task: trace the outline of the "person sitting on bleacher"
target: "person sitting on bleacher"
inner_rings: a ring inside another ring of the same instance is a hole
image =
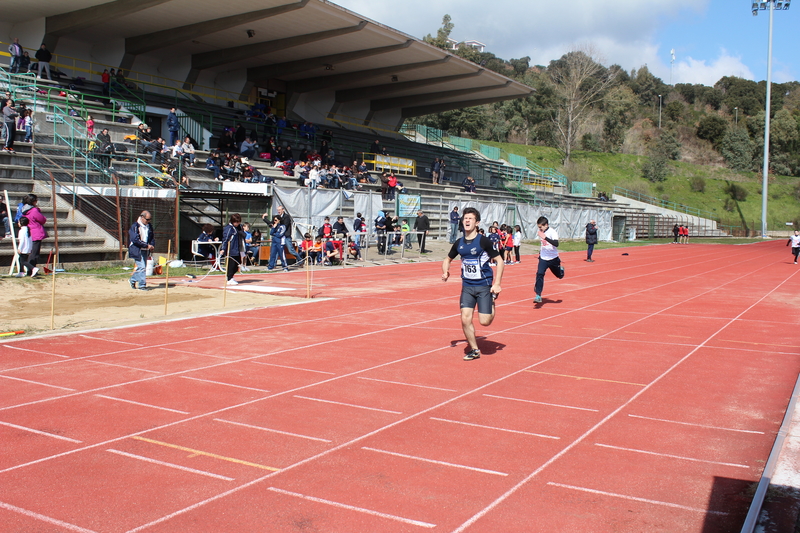
[[[229,153],[234,153],[236,149],[235,142],[231,131],[226,131],[220,139],[219,139],[217,147],[220,152]]]
[[[181,139],[176,139],[176,140],[173,146],[169,147],[171,158],[175,160],[181,160],[184,154],[182,147]]]
[[[197,241],[202,242],[218,241],[219,239],[214,237],[215,228],[210,224],[203,224],[200,236],[198,236]],[[198,253],[205,259],[210,260],[214,260],[214,247],[210,245],[198,245]]]
[[[304,234],[304,239],[301,244],[301,256],[303,260],[309,259],[308,260],[312,261],[312,264],[321,262],[321,252],[322,248],[321,241],[319,238],[315,241],[309,233]]]
[[[337,238],[346,237],[349,235],[349,232],[342,216],[338,216],[336,222],[332,225],[332,229],[333,235],[337,237]]]
[[[308,175],[303,181],[303,185],[310,187],[308,188],[316,189],[320,182],[320,171],[317,167],[313,167],[308,171]]]
[[[470,176],[467,176],[463,182],[464,192],[469,193],[476,193],[476,184],[474,178]]]
[[[250,137],[246,137],[240,144],[240,155],[243,157],[254,158],[256,154],[256,142],[252,141]]]
[[[294,160],[293,151],[291,146],[287,144],[287,146],[281,149],[278,154],[279,158],[283,161]]]
[[[332,240],[327,240],[324,244],[322,253],[323,259],[323,265],[328,266],[335,264],[339,264],[339,253],[336,248]]]
[[[191,139],[188,135],[181,146],[184,161],[188,160],[190,166],[194,166],[196,157],[195,150],[193,143],[192,144]]]
[[[215,180],[220,180],[221,168],[220,170],[219,155],[217,151],[210,153],[206,161],[206,169],[213,171]]]
[[[327,239],[333,238],[333,227],[330,222],[330,218],[326,216],[322,225],[319,230],[318,236]]]
[[[306,163],[298,160],[294,167],[294,176],[298,184],[305,184],[305,180],[309,177],[309,169]]]

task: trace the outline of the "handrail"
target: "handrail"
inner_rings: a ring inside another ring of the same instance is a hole
[[[684,213],[702,218],[719,221],[719,215],[714,213],[674,202],[667,201],[614,185],[613,193],[630,199],[657,206],[663,208]]]

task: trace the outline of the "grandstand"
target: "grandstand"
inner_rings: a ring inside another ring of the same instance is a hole
[[[264,121],[265,112],[287,117],[293,123],[314,122],[318,132],[310,139],[293,126],[285,129],[278,142],[293,146],[295,157],[301,149],[316,150],[324,139],[333,144],[338,165],[378,158],[368,150],[376,138],[391,157],[410,163],[399,179],[431,219],[433,236],[444,237],[451,203],[476,202],[501,206],[512,224],[524,205],[545,214],[560,210],[605,214],[614,227],[607,237],[622,241],[634,230],[640,236],[668,236],[679,215],[626,201],[621,192],[605,203],[552,169],[544,169],[522,157],[500,153],[498,149],[430,128],[401,126],[408,117],[525,96],[533,89],[327,2],[304,0],[290,5],[264,1],[261,9],[208,20],[216,4],[200,0],[178,18],[168,16],[186,3],[177,0],[149,2],[73,2],[74,12],[43,0],[32,0],[3,13],[11,35],[23,21],[43,16],[44,35],[22,35],[22,43],[46,42],[54,52],[54,81],[0,69],[0,89],[35,111],[35,144],[23,143],[18,131],[17,153],[0,155],[0,180],[10,196],[12,210],[23,194],[34,191],[42,198],[41,208],[50,218],[57,213],[60,261],[121,259],[126,251],[125,232],[141,208],[153,211],[159,252],[165,252],[170,238],[183,257],[190,258],[190,242],[205,222],[221,227],[231,212],[240,211],[246,220],[259,222],[259,215],[272,206],[276,191],[297,189],[301,185],[267,161],[255,159],[252,164],[274,184],[219,183],[202,163],[226,128],[241,124],[261,138],[275,133]],[[155,136],[166,135],[166,113],[176,106],[182,132],[196,140],[198,166],[178,170],[189,178],[190,187],[175,187],[136,140],[138,123],[147,122]],[[95,133],[106,127],[119,150],[113,158],[99,155],[85,128],[88,114],[95,119]],[[435,157],[445,160],[447,181],[440,185],[430,183],[428,167]],[[697,217],[680,221],[693,227],[692,234],[719,234],[714,222]],[[126,81],[112,80],[109,96],[105,96],[100,71],[118,67],[126,72]],[[356,203],[350,194],[332,214],[353,217]],[[8,239],[0,241],[0,263],[8,264],[13,253]],[[477,179],[477,194],[464,193],[460,182],[469,175]],[[293,29],[311,21],[314,32],[298,36]],[[384,210],[398,211],[395,202],[382,202]],[[379,187],[365,183],[365,192],[375,195]],[[174,61],[168,65],[161,62],[166,51]],[[56,209],[49,200],[55,183]]]

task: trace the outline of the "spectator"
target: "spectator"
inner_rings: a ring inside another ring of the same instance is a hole
[[[169,112],[167,119],[167,126],[170,133],[170,137],[169,146],[174,146],[178,140],[178,136],[180,128],[180,123],[176,114],[176,108],[172,107]]]
[[[25,133],[24,142],[30,143],[33,139],[33,110],[29,109],[25,111],[24,122],[24,126],[23,126]]]
[[[433,184],[439,184],[439,173],[441,169],[441,163],[438,157],[434,159],[431,165],[431,176]]]
[[[238,124],[235,132],[234,139],[237,146],[240,147],[247,137],[246,130],[242,124]]]
[[[282,161],[286,161],[293,160],[293,151],[291,145],[287,145],[286,147],[282,148],[279,152],[279,156]]]
[[[587,257],[585,261],[590,262],[594,262],[592,255],[594,247],[598,242],[597,230],[596,221],[592,219],[586,226],[585,239],[587,246]]]
[[[196,155],[194,146],[191,141],[191,139],[188,135],[181,146],[182,151],[184,160],[188,159],[190,166],[194,167]]]
[[[381,152],[381,148],[380,143],[378,139],[376,139],[372,144],[369,149],[369,153],[376,155],[380,153]]]
[[[0,220],[2,223],[4,230],[4,237],[7,238],[12,236],[11,230],[10,219],[7,207],[5,203],[0,203]]]
[[[31,59],[28,52],[24,50],[22,57],[20,61],[20,73],[28,73],[30,69]]]
[[[99,155],[99,160],[103,168],[109,168],[114,151],[114,147],[109,133],[107,128],[104,128],[97,136],[96,147],[97,145],[97,151]]]
[[[221,171],[220,166],[219,160],[219,156],[218,152],[211,152],[208,157],[206,161],[206,169],[213,171],[215,180],[220,180]]]
[[[163,161],[163,155],[168,151],[168,147],[166,147],[166,143],[162,137],[158,137],[154,142],[149,143],[144,150],[152,152],[152,163],[156,165],[157,161]]]
[[[235,153],[235,142],[232,134],[230,131],[226,131],[223,135],[218,141],[217,147],[220,152],[227,153]]]
[[[348,236],[349,232],[342,216],[337,217],[337,221],[333,224],[332,228],[333,234],[339,238]]]
[[[38,61],[38,77],[42,79],[44,70],[48,71],[47,72],[47,80],[53,80],[50,68],[50,62],[52,58],[52,55],[44,43],[42,43],[40,49],[36,51],[35,57]]]
[[[20,227],[17,239],[17,248],[19,255],[20,272],[15,277],[25,277],[27,275],[32,277],[35,266],[30,264],[28,261],[32,248],[32,243],[30,233],[28,226],[29,222],[29,218],[22,216],[18,222]]]
[[[413,247],[411,239],[409,234],[411,230],[410,226],[407,219],[402,220],[401,228],[402,234],[401,241],[403,244],[405,249],[412,249]]]
[[[23,55],[23,49],[19,43],[19,39],[15,37],[13,42],[8,48],[9,53],[10,57],[10,66],[9,71],[15,74],[20,72],[21,63]]]
[[[149,290],[146,286],[146,267],[147,261],[154,249],[155,243],[155,238],[153,228],[151,224],[152,216],[149,211],[142,211],[136,222],[131,227],[129,231],[129,258],[135,261],[135,267],[129,282],[132,289]]]
[[[22,216],[27,217],[29,221],[29,228],[32,244],[31,251],[28,258],[28,262],[32,268],[30,272],[31,277],[36,276],[38,270],[37,265],[42,241],[48,236],[44,227],[47,220],[38,207],[38,196],[32,193],[27,195],[23,199],[23,206],[20,211]]]
[[[240,155],[244,157],[250,158],[254,158],[256,155],[256,143],[250,139],[252,137],[246,137],[240,144]]]
[[[87,115],[86,124],[85,122],[87,132],[87,136],[90,140],[91,139],[95,137],[94,128],[95,123],[92,116],[91,115]]]
[[[393,201],[395,198],[395,194],[398,182],[396,177],[393,172],[388,176],[387,187],[387,196],[388,200]]]
[[[353,230],[357,237],[359,242],[359,248],[363,247],[365,239],[363,233],[366,232],[366,226],[363,217],[362,213],[358,212],[355,217],[353,223]]]
[[[108,69],[104,69],[103,73],[101,75],[102,88],[102,92],[103,96],[110,97],[110,81],[111,79],[109,74]]]
[[[458,206],[454,206],[452,210],[449,215],[450,232],[449,239],[449,243],[454,244],[458,236],[458,230],[460,219],[459,210]]]
[[[286,227],[286,234],[285,245],[289,253],[296,257],[300,254],[295,250],[292,239],[292,226],[293,222],[291,217],[285,209],[283,205],[278,205],[277,208],[278,214],[281,218],[281,224]],[[269,214],[265,213],[262,217],[263,221],[267,222]]]
[[[319,229],[318,236],[323,238],[328,239],[333,237],[333,228],[330,222],[330,218],[326,216],[322,225]]]
[[[16,132],[16,119],[19,115],[14,106],[14,101],[10,99],[6,99],[6,105],[2,108],[4,124],[4,133],[6,138],[4,150],[8,152],[15,153],[14,147],[14,143]]]
[[[379,254],[386,254],[386,241],[387,221],[385,213],[383,211],[379,211],[377,216],[374,222],[375,228],[377,235],[377,248]]]
[[[476,184],[474,178],[470,176],[467,176],[463,182],[464,192],[469,193],[476,193]]]
[[[389,172],[383,172],[380,179],[381,183],[381,196],[382,200],[388,200],[389,180]]]
[[[425,243],[427,235],[430,229],[430,222],[427,216],[426,217],[421,209],[417,214],[417,218],[414,224],[414,230],[421,233],[418,234],[418,240],[420,253],[429,253],[431,252],[425,249]]]
[[[326,240],[324,243],[322,255],[323,259],[323,264],[326,266],[331,266],[335,263],[339,263],[338,257],[339,253],[336,248],[332,240]]]
[[[285,116],[283,116],[277,121],[276,126],[276,137],[279,139],[284,129],[291,126],[290,125]]]
[[[183,154],[182,144],[180,140],[176,139],[172,146],[170,146],[171,158],[177,160],[182,160],[184,153]]]

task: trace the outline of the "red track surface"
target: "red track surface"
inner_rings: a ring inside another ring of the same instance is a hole
[[[535,257],[507,268],[495,324],[479,330],[483,357],[466,363],[457,306],[458,279],[441,284],[438,263],[316,272],[314,294],[334,298],[297,305],[80,334],[8,341],[0,345],[0,528],[5,532],[57,531],[146,532],[343,532],[446,531],[495,532],[612,531],[727,532],[739,529],[778,429],[800,366],[797,287],[798,272],[782,242],[743,246],[671,245],[595,252],[596,263],[583,263],[581,253],[564,254],[566,279],[546,278],[543,306],[531,304]],[[304,287],[304,273],[252,278],[254,285]]]

